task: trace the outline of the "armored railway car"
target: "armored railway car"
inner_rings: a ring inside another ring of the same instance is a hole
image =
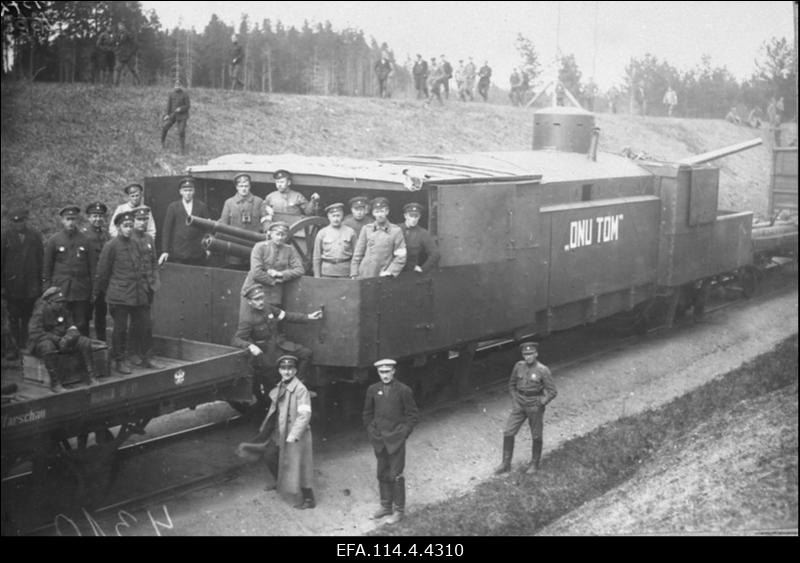
[[[232,154],[187,169],[197,182],[197,193],[218,217],[224,200],[234,194],[233,176],[240,171],[251,174],[254,193],[263,196],[275,189],[272,172],[285,168],[293,173],[293,188],[305,194],[320,193],[322,206],[358,195],[387,197],[391,204],[390,221],[400,224],[405,203],[420,202],[427,210],[420,223],[437,237],[441,253],[439,267],[427,274],[407,272],[396,278],[320,279],[307,275],[285,286],[284,308],[305,313],[324,305],[325,317],[321,322],[285,327],[289,338],[312,348],[317,369],[311,385],[322,389],[336,379],[363,380],[374,360],[391,356],[420,367],[457,352],[462,361],[456,373],[463,378],[479,340],[544,335],[626,311],[635,311],[646,324],[656,303],[667,303],[667,315],[693,304],[699,310],[710,282],[722,276],[738,276],[754,263],[751,211],[718,211],[719,170],[706,162],[754,146],[761,141],[745,143],[675,163],[639,161],[598,151],[598,134],[592,114],[576,108],[552,108],[535,113],[532,151],[439,155],[419,155],[373,160]],[[155,304],[157,333],[227,344],[236,328],[243,271],[168,265]],[[169,201],[176,199],[178,177],[146,178],[145,195],[159,222]],[[307,257],[315,229],[326,220],[306,217],[291,227],[299,235],[292,242]],[[797,250],[796,222],[784,244]]]

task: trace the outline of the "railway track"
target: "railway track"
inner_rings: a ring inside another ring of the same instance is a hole
[[[667,331],[678,330],[695,322],[690,316],[668,328],[662,326],[651,328],[646,335],[621,335],[609,336],[609,320],[552,335],[546,341],[543,356],[552,370],[564,372],[575,366],[591,362],[630,346],[643,338],[648,338]],[[428,404],[422,408],[424,414],[458,408],[460,404],[474,400],[491,393],[503,393],[506,389],[509,363],[518,360],[515,340],[504,339],[483,343],[476,355],[473,372],[479,372],[467,392]],[[236,463],[146,492],[128,495],[106,502],[91,510],[96,518],[111,517],[124,511],[131,512],[162,503],[192,492],[221,485],[240,476],[247,463]],[[154,454],[193,439],[213,440],[214,434],[233,427],[241,427],[247,419],[241,416],[234,416],[217,421],[169,433],[120,448],[120,460],[129,460],[148,454]],[[731,295],[736,289],[717,295],[706,306],[704,319],[730,307],[741,308],[755,306],[787,291],[797,290],[797,278],[780,280],[781,273],[777,268],[769,272],[758,292],[749,299],[733,299]],[[25,528],[21,535],[52,535],[61,533],[52,515],[44,515],[37,524]],[[7,478],[16,480],[15,487],[27,478],[23,474]]]

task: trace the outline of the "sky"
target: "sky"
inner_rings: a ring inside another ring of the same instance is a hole
[[[450,1],[350,1],[346,2],[292,1],[273,2],[199,1],[192,2],[142,1],[145,10],[154,9],[165,27],[194,28],[201,33],[214,12],[225,23],[238,27],[242,14],[248,14],[251,22],[280,21],[286,26],[300,27],[306,19],[312,24],[330,21],[334,29],[357,28],[380,43],[386,42],[400,64],[419,53],[428,58],[444,54],[456,66],[458,60],[472,56],[479,66],[485,59],[493,69],[493,80],[504,87],[513,68],[522,60],[514,46],[519,32],[533,42],[545,72],[553,73],[556,51],[574,55],[585,83],[591,77],[604,90],[623,82],[625,67],[632,57],[641,57],[648,52],[683,72],[697,66],[705,53],[709,55],[713,66],[725,66],[740,81],[749,78],[755,70],[754,60],[759,57],[761,44],[773,37],[785,37],[791,41],[794,34],[793,3],[789,1],[734,2],[710,1],[630,2],[608,1],[516,2]]]

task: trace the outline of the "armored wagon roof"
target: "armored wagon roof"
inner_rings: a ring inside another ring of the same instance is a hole
[[[456,183],[464,181],[473,182],[477,180],[497,181],[521,178],[539,180],[543,183],[589,180],[600,178],[645,176],[651,174],[625,157],[600,152],[594,162],[582,154],[546,150],[538,151],[529,150],[516,152],[490,152],[444,155],[411,155],[371,160],[334,157],[312,157],[292,154],[276,155],[233,154],[210,160],[208,164],[191,166],[187,170],[196,177],[229,180],[238,172],[249,172],[256,182],[273,182],[272,172],[281,168],[292,171],[295,184],[306,186],[325,186],[350,187],[358,189],[405,190],[409,175],[433,183]]]

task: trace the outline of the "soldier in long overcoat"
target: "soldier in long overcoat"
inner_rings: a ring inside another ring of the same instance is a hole
[[[368,278],[381,276],[398,276],[406,262],[406,245],[401,228],[388,221],[389,203],[386,198],[378,197],[373,200],[372,209],[375,222],[363,227],[360,233],[352,259],[350,273],[352,278]]]
[[[81,334],[89,336],[90,301],[92,297],[92,286],[95,273],[95,264],[92,257],[90,243],[86,236],[78,230],[77,222],[81,212],[80,207],[71,205],[62,208],[60,212],[63,229],[54,235],[44,244],[43,287],[59,287],[62,291],[66,304]]]
[[[270,391],[271,406],[261,426],[255,443],[242,443],[237,450],[239,454],[245,456],[249,453],[264,452],[268,468],[275,480],[275,487],[268,485],[267,489],[277,488],[281,494],[301,494],[301,499],[294,507],[300,509],[313,509],[316,505],[313,492],[313,461],[312,438],[310,423],[312,414],[310,393],[304,384],[296,377],[298,359],[292,355],[283,355],[278,360],[278,368],[281,379],[277,386]]]
[[[119,373],[125,375],[132,373],[126,362],[128,330],[134,335],[139,334],[144,322],[143,315],[147,314],[149,305],[151,280],[149,272],[150,266],[145,260],[139,244],[133,237],[134,217],[132,212],[123,212],[114,217],[119,234],[107,243],[102,250],[98,266],[97,282],[95,288],[96,293],[105,292],[107,303],[114,322],[111,351],[114,361],[114,369]]]
[[[27,225],[28,213],[27,209],[17,209],[9,214],[10,226],[2,232],[0,246],[2,250],[1,258],[2,262],[1,275],[3,296],[7,307],[11,334],[17,347],[25,347],[28,336],[28,326],[36,300],[41,294],[43,255],[43,242],[41,233]],[[12,360],[19,357],[15,346],[8,354],[8,359]]]
[[[90,254],[95,266],[95,276],[100,255],[105,244],[111,239],[107,229],[106,221],[108,210],[107,206],[101,202],[93,202],[87,206],[85,212],[90,224],[80,230],[89,240],[91,250]],[[107,306],[104,294],[98,293],[97,298],[93,300],[91,314],[93,315],[96,338],[104,342],[107,340],[106,329]]]
[[[380,494],[380,508],[372,517],[376,519],[392,514],[387,523],[396,523],[403,519],[405,510],[406,491],[403,473],[405,465],[405,443],[418,421],[419,414],[411,388],[395,379],[396,361],[391,359],[385,359],[375,362],[380,380],[367,389],[362,419],[377,459],[377,476]]]
[[[154,299],[155,292],[160,288],[160,277],[157,262],[155,240],[146,232],[152,212],[148,206],[141,206],[133,210],[134,218],[134,226],[133,239],[138,243],[142,259],[141,266],[144,271],[148,285],[148,302],[140,317],[139,333],[133,335],[132,341],[134,345],[133,350],[139,357],[138,365],[150,369],[154,369],[159,367],[152,362],[153,349],[152,322],[151,306]]]
[[[529,422],[532,438],[532,456],[530,464],[526,472],[532,474],[539,469],[542,450],[543,420],[546,405],[556,397],[557,391],[549,368],[538,361],[538,344],[533,342],[525,342],[520,345],[523,360],[515,363],[509,382],[509,391],[512,402],[512,409],[503,432],[503,456],[501,464],[495,470],[496,475],[510,470],[514,446],[515,436],[525,421]]]

